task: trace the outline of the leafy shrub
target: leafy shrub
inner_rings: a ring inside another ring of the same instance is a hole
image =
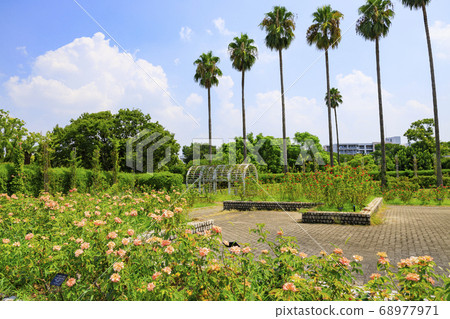
[[[139,174],[135,175],[135,183],[137,187],[144,187],[163,190],[161,189],[169,190],[172,188],[179,188],[183,183],[183,178],[181,175],[168,172],[160,172],[162,173],[144,174]]]

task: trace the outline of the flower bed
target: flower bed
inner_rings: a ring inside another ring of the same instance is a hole
[[[314,203],[294,202],[276,202],[254,201],[224,201],[223,206],[224,210],[236,210],[240,211],[259,210],[267,211],[276,210],[292,211],[296,211],[303,208],[311,208],[322,204],[318,203]]]
[[[302,223],[317,223],[332,224],[334,223],[341,224],[360,225],[371,226],[371,218],[372,214],[378,211],[381,206],[383,202],[383,198],[376,198],[370,202],[368,206],[364,208],[361,212],[357,213],[330,212],[306,212],[302,214]]]
[[[176,200],[179,194],[159,192],[128,194],[117,196],[102,194],[94,196],[73,192],[65,196],[51,196],[46,194],[38,198],[1,195],[0,200],[1,253],[0,258],[0,295],[15,296],[21,300],[277,300],[383,300],[387,298],[403,300],[444,300],[450,297],[448,274],[438,275],[434,273],[432,258],[428,256],[411,258],[400,261],[398,272],[394,273],[386,255],[381,252],[378,264],[379,273],[373,274],[370,281],[362,287],[356,285],[355,275],[361,275],[362,256],[346,257],[341,249],[336,249],[332,252],[321,252],[316,256],[307,256],[291,237],[286,237],[281,230],[274,241],[267,240],[269,234],[262,224],[252,231],[269,250],[258,251],[245,244],[228,248],[223,247],[220,227],[214,226],[200,233],[193,233],[194,226],[187,225],[184,212],[186,208],[184,199]],[[59,292],[49,284],[58,272],[68,275]],[[145,238],[139,235],[149,231],[156,235]]]

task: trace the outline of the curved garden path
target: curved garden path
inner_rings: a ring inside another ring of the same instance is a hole
[[[259,250],[267,248],[257,242],[257,235],[249,233],[249,229],[255,228],[257,223],[264,223],[271,234],[269,238],[274,239],[278,230],[282,228],[286,236],[296,237],[302,251],[309,255],[313,254],[317,255],[322,249],[330,253],[335,246],[343,249],[345,255],[349,258],[355,254],[364,256],[363,262],[364,280],[367,280],[371,273],[376,272],[377,252],[385,251],[394,265],[401,259],[413,256],[429,255],[434,258],[439,272],[450,268],[450,207],[387,206],[383,214],[386,221],[380,225],[372,226],[309,224],[298,223],[301,218],[301,213],[292,212],[256,211],[245,212],[229,211],[223,211],[221,206],[214,207],[198,209],[191,212],[190,217],[199,220],[214,219],[214,224],[222,227],[224,240],[248,243]]]

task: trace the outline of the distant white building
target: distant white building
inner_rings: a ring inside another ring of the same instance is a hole
[[[339,148],[340,154],[344,154],[351,155],[361,154],[366,155],[375,152],[375,145],[379,144],[379,142],[373,142],[371,143],[340,143]],[[394,137],[388,137],[385,139],[386,143],[391,144],[396,144],[401,145],[401,136],[396,136]],[[333,152],[337,154],[337,144],[333,144]],[[323,149],[328,152],[330,147],[326,144]]]

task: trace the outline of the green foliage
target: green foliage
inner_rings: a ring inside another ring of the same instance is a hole
[[[341,40],[341,35],[340,22],[343,18],[343,14],[336,10],[332,10],[331,5],[327,5],[317,9],[317,11],[313,13],[313,23],[308,29],[306,38],[309,45],[315,44],[319,50],[327,50],[331,47],[332,49],[337,48]]]
[[[196,71],[194,76],[194,80],[199,83],[200,86],[209,89],[213,86],[217,86],[219,83],[219,77],[222,76],[222,72],[217,65],[220,61],[219,57],[213,56],[212,51],[201,54],[199,58],[193,63],[196,65]]]
[[[294,33],[295,29],[295,15],[291,12],[287,10],[284,6],[274,6],[272,11],[265,14],[265,18],[263,20],[260,24],[261,29],[266,31],[265,43],[268,48],[272,50],[282,50],[288,48],[295,37]]]
[[[196,154],[196,156],[199,156],[199,159],[205,159],[205,155],[207,156],[209,153],[209,144],[207,143],[192,143],[188,146],[183,146],[182,151],[183,158],[183,162],[186,164],[190,163],[194,165],[198,165],[198,163],[192,163],[190,162],[194,160],[194,151]],[[217,149],[215,145],[212,145],[212,150],[213,154],[217,154]]]
[[[183,182],[183,178],[181,175],[175,174],[168,172],[160,172],[162,173],[148,174],[135,174],[135,185],[138,187],[144,187],[152,189],[158,189],[163,190],[161,189],[169,190],[172,188],[178,188],[182,186]]]
[[[10,191],[14,194],[23,194],[25,189],[24,178],[24,155],[23,150],[20,143],[13,149],[13,165],[12,180],[10,186]]]
[[[367,40],[375,41],[381,37],[386,37],[389,31],[392,21],[391,21],[395,14],[393,10],[393,3],[389,0],[367,0],[365,4],[359,8],[359,13],[361,16],[357,22],[356,29],[357,33],[363,37]]]
[[[51,139],[50,146],[54,148],[54,154],[52,158],[52,166],[68,166],[70,161],[70,151],[75,147],[77,151],[77,155],[81,160],[80,166],[88,169],[92,168],[92,158],[96,147],[100,147],[100,154],[101,166],[106,170],[112,170],[113,168],[115,159],[113,157],[114,141],[118,141],[119,145],[119,159],[121,171],[132,171],[126,164],[126,146],[127,140],[134,137],[146,130],[150,133],[140,138],[145,139],[147,135],[156,134],[161,135],[144,147],[143,152],[144,154],[149,147],[164,137],[168,137],[170,139],[156,150],[153,155],[154,163],[158,163],[165,158],[165,149],[169,147],[171,154],[170,162],[166,165],[170,168],[173,165],[177,163],[178,159],[177,155],[180,148],[179,144],[175,140],[173,134],[166,130],[157,122],[152,124],[150,115],[144,114],[139,109],[120,109],[117,114],[113,114],[109,111],[94,113],[85,113],[76,119],[72,119],[70,124],[63,128],[56,126],[51,133]],[[144,155],[143,167],[147,167],[146,158]]]
[[[27,136],[28,131],[25,127],[25,122],[20,119],[11,117],[8,111],[0,109],[0,163],[5,162],[12,162],[14,158],[13,153],[15,149],[23,139],[23,138]]]
[[[253,45],[255,40],[249,38],[247,34],[242,34],[242,32],[240,37],[235,37],[232,42],[228,45],[228,50],[230,55],[230,59],[232,63],[232,67],[237,70],[243,72],[250,70],[253,65],[256,61],[257,53],[258,52],[257,47]]]

